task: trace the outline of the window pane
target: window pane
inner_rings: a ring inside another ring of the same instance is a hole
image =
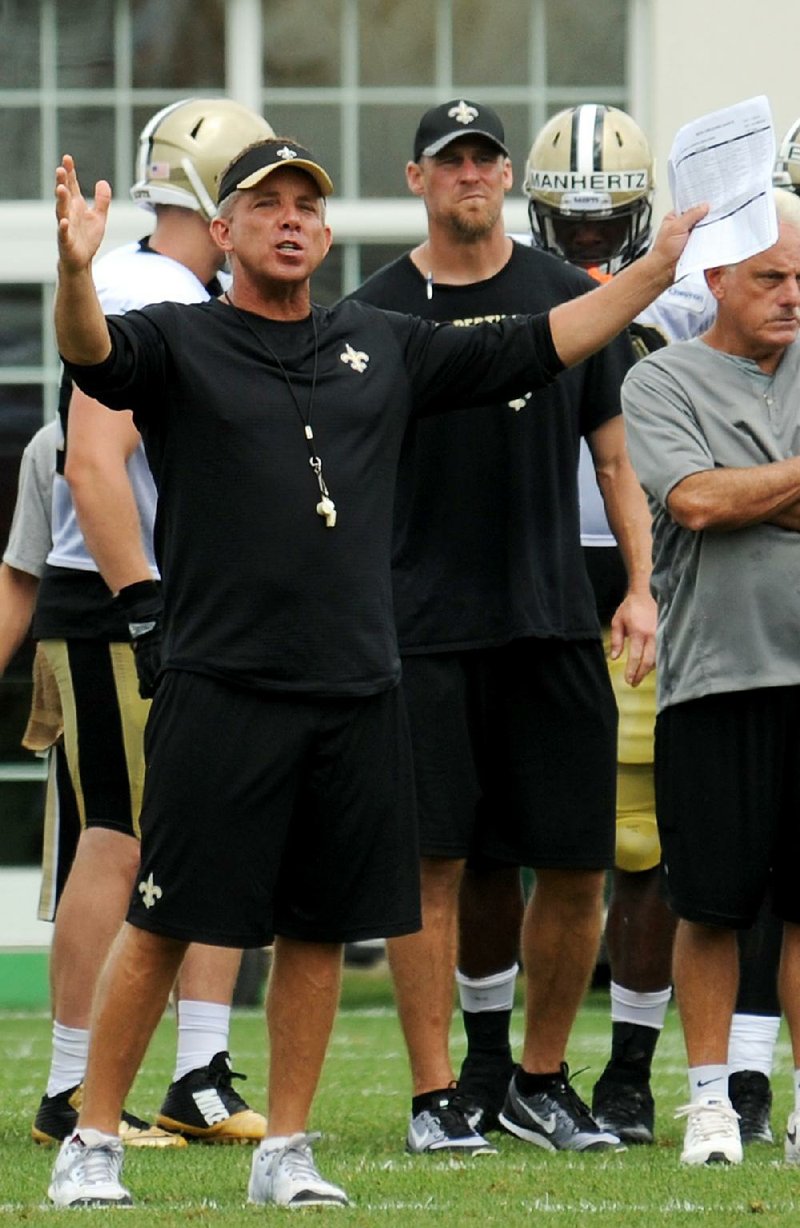
[[[360,192],[362,196],[393,197],[404,197],[408,195],[405,173],[406,164],[413,155],[413,137],[425,106],[392,106],[376,105],[361,107],[360,114],[361,148],[360,171]]]
[[[79,88],[110,87],[114,81],[113,44],[113,18],[114,6],[105,0],[59,0],[56,8],[58,48],[57,53],[57,77],[59,86]]]
[[[429,0],[406,0],[402,5],[393,0],[359,0],[359,82],[367,86],[406,85],[424,84],[433,80],[435,73],[435,5]]]
[[[547,66],[548,84],[557,86],[582,85],[622,85],[625,81],[626,16],[627,0],[592,0],[591,5],[582,0],[546,0],[547,30]]]
[[[98,179],[105,178],[112,182],[112,188],[116,194],[117,186],[113,182],[114,158],[114,115],[109,109],[77,107],[60,109],[58,113],[58,149],[73,154],[83,190],[90,197]]]
[[[311,151],[320,161],[332,177],[337,195],[342,194],[341,169],[340,114],[339,107],[334,105],[292,104],[270,102],[268,90],[264,109],[265,117],[278,135],[293,139]]]
[[[264,40],[264,83],[266,87],[337,86],[341,79],[341,0],[262,0]]]
[[[520,3],[510,4],[494,3],[489,5],[483,0],[453,0],[453,79],[457,82],[497,85],[525,85],[528,79],[528,5]]]
[[[131,9],[133,36],[133,85],[138,88],[185,89],[195,94],[201,89],[225,89],[224,0],[132,0]]]
[[[0,4],[0,46],[3,50],[0,60],[0,88],[30,88],[39,85],[39,6],[29,0],[3,0]]]
[[[43,362],[42,342],[42,296],[40,286],[25,286],[5,285],[0,287],[0,367],[19,366],[36,366]],[[4,392],[0,388],[0,401]]]
[[[37,199],[41,193],[39,155],[40,119],[38,110],[29,109],[0,108],[0,162],[4,168],[0,178],[0,199]]]
[[[3,830],[0,845],[0,865],[9,866],[37,865],[40,861],[45,797],[45,785],[41,782],[0,782],[0,812],[3,816]],[[15,754],[2,754],[2,758],[36,762],[31,752],[17,747]],[[22,728],[18,727],[16,718],[13,722],[21,738],[28,709],[24,709]]]

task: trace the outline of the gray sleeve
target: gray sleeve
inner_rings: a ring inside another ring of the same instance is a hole
[[[17,495],[8,542],[2,560],[10,566],[40,578],[43,574],[47,556],[51,548],[51,502],[57,443],[61,433],[58,423],[54,422],[37,432],[24,450],[20,466]]]
[[[628,373],[622,386],[622,399],[628,452],[641,485],[654,503],[666,507],[668,495],[679,482],[694,473],[708,471],[716,466],[704,432],[700,429],[685,381],[681,377],[678,351],[681,345],[677,344],[639,362]]]

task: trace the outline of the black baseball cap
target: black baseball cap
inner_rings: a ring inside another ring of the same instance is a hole
[[[438,153],[453,141],[466,135],[487,137],[505,156],[510,156],[505,143],[504,127],[499,115],[490,107],[462,99],[455,99],[428,110],[421,119],[414,138],[413,159],[417,163],[422,156],[432,156]]]
[[[329,175],[308,150],[293,142],[282,138],[263,141],[249,147],[225,169],[220,182],[217,197],[218,204],[235,191],[254,187],[273,171],[292,166],[306,171],[314,180],[323,196],[333,193],[333,184]]]

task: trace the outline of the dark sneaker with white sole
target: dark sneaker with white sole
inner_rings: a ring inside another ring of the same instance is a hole
[[[468,1106],[456,1089],[447,1089],[431,1094],[410,1120],[407,1136],[406,1149],[411,1154],[434,1153],[444,1151],[474,1156],[496,1154],[496,1149],[472,1127],[468,1119]]]
[[[625,1144],[646,1145],[654,1143],[654,1101],[648,1081],[614,1076],[606,1070],[594,1086],[592,1099],[591,1114],[600,1128],[614,1134]]]
[[[770,1119],[773,1097],[768,1077],[760,1071],[744,1070],[731,1073],[728,1080],[728,1094],[732,1107],[740,1118],[740,1136],[743,1144],[758,1142],[773,1143]]]
[[[514,1076],[509,1087],[504,1106],[499,1116],[500,1123],[508,1132],[521,1139],[549,1151],[569,1150],[581,1152],[619,1149],[621,1145],[618,1135],[603,1130],[593,1118],[587,1105],[582,1101],[569,1081],[568,1065],[562,1062],[559,1078],[543,1090],[527,1095],[521,1094],[518,1087],[518,1074]]]

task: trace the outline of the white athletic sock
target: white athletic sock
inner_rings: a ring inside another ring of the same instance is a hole
[[[719,1065],[705,1065],[689,1068],[688,1074],[691,1103],[694,1103],[708,1096],[717,1096],[728,1099],[728,1065],[721,1064]]]
[[[729,1041],[728,1064],[731,1072],[746,1070],[759,1071],[769,1078],[772,1070],[774,1053],[780,1026],[780,1017],[735,1013],[732,1019]]]
[[[54,1019],[52,1026],[52,1039],[51,1062],[46,1094],[48,1098],[82,1083],[85,1075],[89,1042],[89,1029],[67,1027]]]
[[[513,1008],[516,977],[520,966],[515,962],[510,968],[486,977],[478,978],[467,977],[459,969],[455,972],[462,1012],[477,1013],[488,1011],[509,1011]]]
[[[207,1066],[216,1054],[229,1049],[229,1027],[231,1010],[230,1005],[181,999],[178,1003],[178,1042],[175,1072],[172,1081],[176,1081],[192,1070]]]
[[[671,987],[658,991],[641,993],[621,986],[612,980],[610,987],[612,1022],[620,1022],[649,1027],[659,1030],[663,1029],[668,1005],[672,992]]]

